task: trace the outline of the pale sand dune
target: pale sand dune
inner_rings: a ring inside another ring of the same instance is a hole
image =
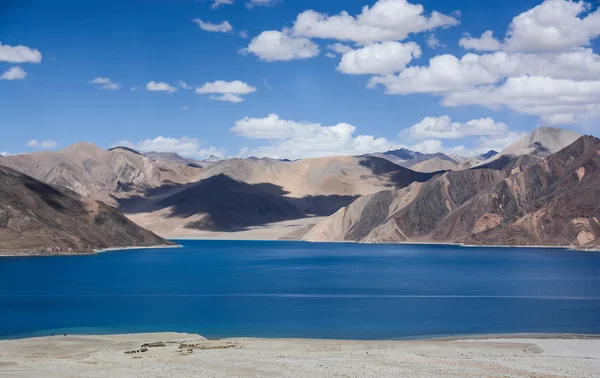
[[[194,215],[188,218],[173,217],[169,217],[154,211],[153,213],[125,214],[130,220],[137,224],[141,224],[147,229],[154,232],[162,237],[172,239],[201,239],[224,240],[277,240],[289,234],[300,230],[310,225],[314,225],[326,219],[326,217],[310,217],[271,223],[263,225],[254,226],[244,230],[238,231],[221,232],[200,230],[184,227],[185,224],[192,223],[200,219],[203,215]],[[163,211],[167,212],[170,210],[166,209]]]
[[[389,341],[352,341],[297,339],[239,339],[207,340],[197,335],[165,333],[153,334],[98,336],[61,336],[4,341],[0,341],[0,377],[255,377],[524,377],[594,377],[600,370],[600,339],[517,338],[462,340]],[[165,346],[149,346],[146,351],[130,354],[125,351],[141,350],[141,344],[161,341]]]

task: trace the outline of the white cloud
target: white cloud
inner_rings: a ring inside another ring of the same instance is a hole
[[[223,5],[229,5],[233,4],[233,0],[212,0],[211,8],[214,9],[216,9]]]
[[[27,75],[26,71],[24,71],[21,67],[17,66],[13,67],[12,67],[6,71],[0,76],[0,80],[19,80],[24,79]]]
[[[486,31],[478,39],[467,35],[458,42],[463,48],[495,52],[479,54],[468,53],[461,58],[447,54],[430,58],[429,65],[408,67],[396,75],[384,75],[371,78],[368,86],[372,88],[383,85],[387,94],[432,93],[442,97],[442,106],[470,105],[474,104],[496,109],[507,107],[518,112],[539,116],[544,124],[553,125],[596,122],[600,116],[600,95],[597,91],[600,81],[600,56],[587,46],[600,35],[600,8],[595,9],[585,1],[547,0],[540,5],[520,14],[513,19],[503,41],[497,40],[491,31]]]
[[[188,106],[182,106],[180,109],[180,110],[185,111],[189,110],[191,108]]]
[[[268,146],[262,146],[255,148],[246,148],[239,153],[243,155],[267,156],[275,158],[297,158],[339,155],[350,155],[384,151],[396,145],[383,138],[376,138],[370,135],[363,135],[353,136],[356,127],[343,122],[333,126],[322,126],[321,124],[283,120],[276,114],[271,114],[264,118],[245,118],[237,121],[231,130],[237,134],[248,138],[268,140],[272,143]]]
[[[600,9],[590,14],[591,4],[583,1],[559,0],[546,0],[541,4],[515,17],[508,29],[505,44],[505,49],[510,51],[531,52],[554,51],[565,51],[574,47],[590,45],[591,40],[600,35]]]
[[[391,94],[425,93],[434,92],[443,92],[455,89],[460,88],[483,84],[492,84],[498,81],[500,77],[498,73],[491,72],[481,65],[479,61],[479,56],[472,54],[468,54],[459,59],[452,55],[446,54],[434,57],[429,60],[429,66],[412,66],[405,69],[397,75],[379,76],[371,78],[368,87],[373,88],[380,84],[386,86],[386,93]]]
[[[42,60],[42,55],[39,50],[30,48],[22,45],[17,46],[3,45],[0,41],[0,62],[21,63],[40,63]]]
[[[184,89],[189,90],[193,89],[192,87],[187,84],[187,83],[182,80],[181,79],[178,83],[181,88]]]
[[[489,30],[483,33],[482,33],[481,37],[477,38],[472,37],[467,33],[464,37],[459,40],[459,45],[466,49],[471,49],[481,51],[496,51],[501,49],[501,43],[493,37],[493,31]]]
[[[261,60],[269,62],[278,61],[286,61],[300,59],[307,59],[319,55],[320,51],[318,45],[306,38],[298,38],[290,36],[287,33],[274,30],[265,31],[256,37],[252,39],[248,47],[240,50],[241,54],[254,54]]]
[[[555,124],[565,120],[571,123],[578,117],[600,116],[600,80],[585,80],[580,81],[539,76],[522,76],[508,78],[504,83],[498,86],[484,86],[461,91],[452,92],[445,97],[441,103],[445,106],[454,106],[470,104],[481,105],[493,109],[498,109],[504,106],[516,111],[533,115],[541,116]]]
[[[255,92],[256,88],[242,81],[238,80],[233,81],[229,82],[220,80],[213,82],[206,82],[203,86],[196,89],[196,93],[201,94],[216,93],[223,94],[227,93],[238,94],[247,94]]]
[[[178,90],[174,87],[164,82],[159,82],[151,81],[146,84],[146,89],[149,91],[164,91],[169,93],[173,93],[177,91]]]
[[[112,82],[112,80],[108,78],[104,77],[96,77],[96,78],[88,82],[88,84],[96,84],[100,85],[100,89],[105,90],[116,90],[120,89],[120,84]]]
[[[0,156],[10,156],[13,154],[4,151],[0,151]]]
[[[243,30],[239,32],[238,35],[243,38],[249,38],[249,34],[247,30]]]
[[[213,95],[209,96],[209,99],[219,101],[237,103],[244,101],[244,99],[238,95],[237,95],[230,93],[226,93],[222,95]]]
[[[438,48],[442,46],[438,38],[435,34],[433,34],[433,33],[429,35],[426,40],[426,43],[429,48],[434,49]]]
[[[326,57],[331,58],[335,58],[337,57],[334,53],[328,52],[324,55],[326,55]]]
[[[412,59],[420,57],[421,51],[419,45],[413,42],[403,43],[392,41],[385,41],[387,42],[376,43],[368,45],[359,49],[350,51],[343,54],[340,62],[337,68],[340,72],[347,74],[390,74],[403,70]]]
[[[339,54],[342,54],[347,53],[353,51],[352,47],[349,46],[341,43],[335,43],[327,46],[329,50],[331,50]]]
[[[353,16],[345,11],[333,16],[316,12],[312,10],[308,10],[298,15],[293,27],[294,35],[312,38],[334,39],[344,41],[352,41],[364,44],[392,40],[403,40],[410,34],[432,30],[438,28],[458,25],[459,21],[455,17],[442,14],[434,10],[430,15],[424,14],[424,7],[419,4],[412,4],[405,0],[379,0],[371,7],[365,6],[360,14]]]
[[[213,155],[223,157],[226,151],[211,146],[209,147],[204,147],[205,143],[198,140],[198,139],[186,137],[175,138],[159,136],[153,139],[148,139],[135,143],[124,140],[113,144],[112,147],[123,146],[128,147],[139,151],[146,152],[154,151],[155,152],[174,152],[180,155],[192,158],[201,158]]]
[[[491,117],[470,120],[464,123],[454,122],[447,116],[439,117],[426,117],[418,123],[414,125],[410,128],[410,136],[414,138],[424,139],[428,138],[445,139],[457,139],[469,136],[492,135],[505,135],[508,131],[508,126],[501,122],[495,122]]]
[[[192,22],[196,23],[203,30],[211,32],[222,32],[227,33],[232,31],[233,29],[232,25],[227,21],[224,21],[218,24],[211,23],[209,22],[205,22],[197,18],[192,20]]]
[[[241,102],[245,100],[240,96],[255,92],[257,88],[239,80],[229,82],[220,80],[213,82],[207,82],[201,87],[196,88],[196,94],[214,94],[208,97],[212,100],[236,103]]]
[[[31,140],[24,144],[28,147],[33,148],[52,148],[58,146],[58,142],[53,140],[45,140],[41,142],[37,140]]]

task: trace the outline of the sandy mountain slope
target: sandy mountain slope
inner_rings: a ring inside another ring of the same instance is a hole
[[[61,186],[70,189],[83,196],[90,197],[104,201],[112,205],[117,204],[111,196],[117,193],[125,193],[132,190],[156,187],[167,181],[176,182],[190,182],[197,178],[201,170],[191,167],[169,164],[151,159],[131,149],[119,147],[108,151],[89,143],[76,143],[62,150],[56,151],[49,151],[11,156],[0,158],[0,164],[7,166],[47,183]]]
[[[270,184],[250,184],[235,180],[223,174],[219,174],[195,183],[185,185],[169,190],[158,190],[163,192],[145,201],[140,204],[135,198],[124,200],[121,207],[136,221],[153,223],[162,218],[179,218],[184,228],[219,231],[238,230],[250,226],[305,217],[300,211],[282,197],[281,189]],[[155,213],[155,219],[151,216],[135,217],[138,213]]]
[[[140,227],[130,221],[118,211],[101,202],[83,198],[70,190],[57,186],[48,185],[7,167],[0,166],[0,253],[17,254],[63,254],[92,253],[93,249],[113,247],[166,245],[171,243]]]
[[[420,162],[410,166],[410,169],[420,172],[435,172],[451,170],[457,170],[460,165],[455,162],[449,160],[438,157],[433,157],[433,158]]]
[[[324,196],[337,195],[352,196],[370,194],[386,189],[403,187],[415,181],[427,181],[433,174],[416,172],[402,167],[383,159],[369,156],[342,156],[307,159],[289,162],[265,158],[230,159],[219,162],[204,170],[203,177],[208,177],[220,174],[224,174],[234,179],[251,184],[267,183],[279,186],[285,191],[288,197]]]
[[[160,223],[167,224],[169,229],[188,229],[222,231],[242,229],[263,224],[316,215],[327,216],[350,203],[362,193],[372,193],[391,188],[402,188],[414,182],[424,182],[436,175],[416,172],[398,166],[383,159],[368,157],[337,157],[318,159],[307,159],[294,162],[286,162],[270,159],[230,159],[217,163],[205,170],[206,178],[192,184],[167,186],[147,190],[142,198],[134,196],[120,200],[120,209],[139,224],[154,230],[154,224]]]
[[[550,127],[540,127],[511,145],[497,154],[477,165],[479,167],[497,169],[504,169],[513,160],[518,157],[527,156],[530,162],[537,162],[536,159],[542,159],[562,149],[571,144],[581,136],[581,134],[568,130],[559,129]]]
[[[425,183],[415,183],[403,189],[383,192],[361,197],[314,227],[302,239],[314,241],[327,241],[350,240],[368,242],[390,242],[423,241],[450,242],[462,241],[471,244],[493,245],[498,244],[521,245],[531,244],[542,245],[583,245],[596,243],[600,234],[600,172],[600,140],[592,137],[582,137],[566,148],[528,167],[501,171],[492,169],[474,169],[462,171],[448,172]]]

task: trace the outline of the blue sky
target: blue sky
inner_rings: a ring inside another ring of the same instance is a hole
[[[139,149],[172,150],[194,158],[213,153],[230,156],[262,155],[291,158],[368,152],[402,146],[428,151],[457,152],[466,155],[502,146],[540,125],[554,125],[593,134],[600,104],[600,62],[597,52],[600,18],[596,5],[559,0],[536,1],[516,0],[486,2],[427,0],[313,0],[300,1],[234,0],[216,7],[213,0],[152,0],[58,1],[11,0],[0,3],[0,104],[1,152],[16,153],[61,148],[78,141],[89,141],[106,148],[122,143]],[[515,24],[512,38],[504,39],[514,17],[534,9],[523,17],[534,20],[533,29],[524,30],[525,22]],[[455,71],[451,64],[469,53],[484,61],[483,68],[460,60]],[[296,17],[311,9],[322,18],[298,24]],[[348,13],[344,22],[327,18],[344,11]],[[327,46],[342,43],[346,57]],[[284,39],[278,42],[265,37],[267,30]],[[424,12],[406,16],[420,3]],[[495,39],[478,38],[489,29]],[[385,19],[373,18],[377,10],[384,10]],[[148,90],[149,82],[162,83],[151,87],[169,91]],[[446,18],[434,23],[434,11]],[[429,60],[441,56],[436,67]],[[420,67],[422,72],[407,78]],[[14,48],[24,45],[25,53]],[[465,32],[474,38],[465,41]],[[236,101],[218,101],[210,97]],[[181,87],[181,80],[191,89]]]

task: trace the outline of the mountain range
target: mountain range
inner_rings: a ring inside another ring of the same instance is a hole
[[[594,245],[600,230],[595,202],[599,183],[596,168],[600,140],[569,131],[545,127],[536,130],[500,152],[492,151],[468,158],[453,154],[428,154],[402,149],[368,155],[314,158],[291,161],[257,157],[195,160],[182,157],[175,153],[157,152],[141,153],[125,146],[105,150],[90,143],[77,143],[62,150],[0,157],[0,185],[9,200],[1,202],[0,233],[5,239],[0,249],[83,252],[112,246],[166,244],[165,240],[141,228],[146,228],[162,236],[178,236],[182,230],[236,231],[271,223],[319,215],[327,217],[312,227],[294,231],[292,237],[310,241],[412,242],[454,242],[483,245]],[[116,236],[113,228],[97,226],[98,212],[113,219],[110,224],[121,223],[127,232]],[[27,214],[34,214],[36,221],[13,232],[20,219],[29,219]],[[35,186],[36,191],[26,191],[17,199],[14,191]],[[44,229],[39,238],[31,236],[36,229]],[[64,227],[77,221],[81,227]]]

